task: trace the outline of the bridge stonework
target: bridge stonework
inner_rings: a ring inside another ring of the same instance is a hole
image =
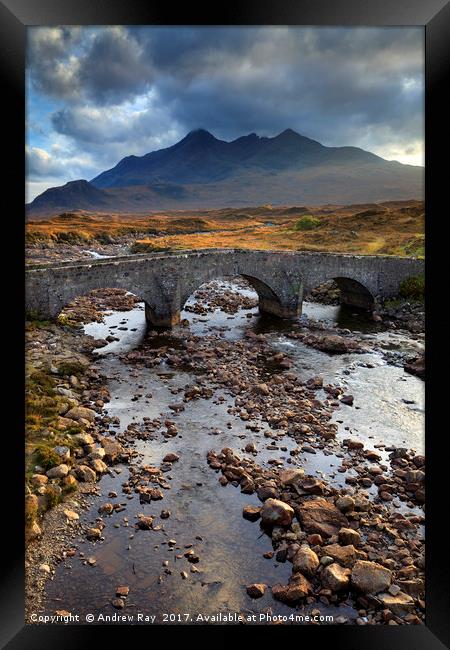
[[[249,281],[258,293],[260,310],[283,318],[294,318],[300,314],[304,296],[324,281],[334,279],[341,288],[341,301],[355,306],[370,307],[375,297],[389,297],[397,295],[401,280],[424,272],[424,262],[418,259],[387,256],[360,256],[322,253],[220,249],[203,250],[141,255],[133,255],[95,260],[28,266],[26,272],[26,310],[44,318],[54,318],[74,298],[99,288],[123,288],[137,295],[144,301],[147,320],[154,326],[172,327],[179,321],[180,311],[191,294],[204,283],[225,276],[241,275]]]

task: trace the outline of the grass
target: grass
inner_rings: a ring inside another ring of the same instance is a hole
[[[70,242],[78,234],[83,241],[106,243],[127,241],[133,253],[215,247],[278,250],[297,250],[359,254],[381,254],[405,256],[424,256],[424,202],[411,200],[374,204],[311,206],[307,207],[265,206],[237,209],[229,208],[210,210],[164,212],[145,216],[110,214],[83,215],[78,213],[31,221],[27,225],[27,240],[31,246],[43,241],[56,245],[60,241]]]
[[[310,215],[305,215],[295,223],[294,230],[297,231],[305,231],[314,229],[320,226],[320,219],[317,218]]]

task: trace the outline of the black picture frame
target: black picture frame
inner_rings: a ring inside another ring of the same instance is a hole
[[[0,65],[3,91],[3,158],[7,163],[2,190],[5,248],[14,250],[6,268],[4,287],[9,290],[8,306],[17,301],[17,309],[11,308],[12,325],[8,319],[8,339],[13,350],[23,350],[23,286],[24,286],[23,229],[24,223],[25,86],[24,86],[26,28],[31,25],[422,25],[426,30],[426,247],[427,247],[427,384],[426,384],[426,451],[429,471],[427,472],[426,626],[266,626],[263,631],[266,644],[283,641],[286,630],[300,644],[330,642],[332,648],[408,648],[410,650],[450,647],[449,575],[448,544],[445,535],[449,520],[444,503],[440,504],[439,495],[447,496],[448,486],[445,479],[449,456],[448,424],[438,422],[438,414],[445,411],[447,388],[436,372],[444,366],[450,319],[445,313],[445,284],[442,293],[439,290],[442,278],[448,281],[448,219],[444,176],[449,154],[444,115],[448,111],[444,98],[448,55],[450,10],[447,0],[243,0],[214,7],[195,7],[188,3],[176,10],[170,4],[143,0],[2,0],[0,3]],[[7,442],[2,444],[10,475],[4,484],[1,515],[4,525],[2,538],[6,545],[1,562],[0,646],[12,649],[61,647],[78,649],[92,637],[103,639],[106,626],[24,626],[23,438],[20,424],[23,412],[23,368],[17,359],[8,367],[8,382],[4,390],[6,408],[12,416]],[[207,629],[213,635],[210,643],[222,643],[230,631],[252,638],[255,630],[244,627]],[[129,638],[129,627],[114,626],[114,636],[117,643]],[[139,628],[153,642],[152,630]],[[199,643],[201,629],[191,628]],[[185,636],[188,628],[175,628]],[[17,238],[17,248],[9,243]]]

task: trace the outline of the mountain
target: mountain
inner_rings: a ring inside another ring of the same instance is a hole
[[[175,145],[140,156],[126,156],[114,167],[98,175],[90,181],[74,181],[60,187],[48,189],[28,205],[28,216],[48,215],[58,211],[80,209],[93,211],[142,212],[157,209],[185,209],[214,207],[262,205],[268,203],[285,205],[296,204],[348,203],[418,198],[423,196],[424,169],[387,160],[356,147],[327,147],[288,128],[275,137],[261,137],[253,133],[229,142],[218,139],[206,130],[199,129],[191,132]]]

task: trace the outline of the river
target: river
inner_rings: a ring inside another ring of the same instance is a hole
[[[135,442],[142,463],[158,466],[166,454],[174,451],[180,458],[165,475],[170,488],[164,491],[164,499],[143,505],[133,492],[128,499],[122,492],[122,484],[128,479],[128,465],[115,466],[97,485],[101,496],[91,497],[91,506],[80,518],[91,526],[98,516],[98,505],[107,501],[119,502],[127,508],[104,519],[103,541],[92,543],[80,536],[76,546],[85,555],[68,559],[59,566],[54,579],[47,584],[47,613],[61,608],[84,615],[116,612],[111,604],[117,585],[130,586],[124,613],[156,615],[158,623],[196,623],[197,614],[248,612],[291,615],[295,610],[273,599],[269,589],[259,600],[251,600],[244,587],[250,583],[285,584],[291,573],[291,564],[262,557],[272,549],[271,539],[257,525],[242,518],[242,507],[248,504],[261,505],[256,495],[243,494],[230,484],[222,488],[217,475],[206,463],[206,452],[230,447],[240,454],[249,440],[258,444],[258,464],[265,466],[271,458],[285,463],[296,443],[286,435],[275,449],[268,449],[264,433],[267,423],[259,422],[253,431],[228,410],[234,405],[234,397],[223,390],[216,390],[212,399],[191,400],[175,418],[180,435]],[[265,332],[273,348],[291,354],[294,370],[303,380],[320,374],[326,383],[338,384],[354,396],[354,407],[343,405],[332,414],[338,430],[335,448],[325,447],[303,455],[302,464],[307,474],[324,478],[334,485],[344,485],[346,475],[338,471],[342,458],[338,442],[347,437],[357,438],[386,457],[382,445],[404,446],[424,453],[424,383],[386,360],[386,353],[412,352],[422,348],[422,341],[403,334],[382,332],[360,312],[351,309],[305,302],[302,316],[355,330],[377,343],[374,350],[363,354],[328,355],[286,336],[289,326],[258,314],[257,308],[238,310],[233,316],[219,309],[201,316],[185,310],[181,316],[189,320],[191,331],[206,335],[213,333],[237,341],[249,326],[256,332]],[[88,323],[84,330],[97,339],[112,334],[119,339],[98,350],[97,368],[107,379],[111,398],[105,409],[107,415],[120,418],[120,431],[145,418],[174,417],[168,406],[174,402],[178,391],[194,380],[190,374],[162,365],[152,368],[134,367],[120,359],[120,355],[138,347],[146,338],[146,327],[142,302],[129,312],[110,312],[101,323]],[[162,509],[170,511],[170,518],[159,521],[161,530],[143,531],[133,528],[138,513],[158,515]],[[338,606],[321,606],[322,613],[345,617],[351,623],[358,615],[351,602]],[[251,297],[252,292],[225,280],[215,285]],[[184,553],[191,547],[200,558],[194,574]],[[316,603],[302,607],[303,614],[317,607]],[[96,559],[94,567],[85,562],[88,556]],[[111,491],[118,493],[117,500],[107,497]],[[165,614],[175,614],[175,620],[164,619]],[[320,390],[316,395],[320,400],[325,394]],[[408,506],[393,502],[401,510]]]

